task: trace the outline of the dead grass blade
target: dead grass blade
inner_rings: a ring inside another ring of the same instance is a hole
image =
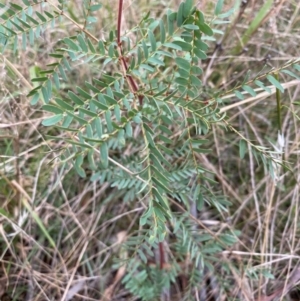
[[[276,299],[285,295],[293,288],[300,279],[300,267],[298,267],[291,273],[289,281],[288,279],[283,287],[282,285],[279,289],[278,289],[272,294],[268,296],[261,296],[255,301],[275,301]]]
[[[112,300],[113,293],[116,286],[126,273],[126,265],[122,265],[118,270],[113,280],[113,282],[110,286],[106,288],[104,293],[100,301],[108,301]],[[117,244],[120,244],[126,240],[126,236],[127,236],[125,231],[122,231],[117,234]],[[126,250],[122,250],[121,248],[120,253],[121,251],[120,257],[124,259],[128,258],[127,257],[127,253]]]

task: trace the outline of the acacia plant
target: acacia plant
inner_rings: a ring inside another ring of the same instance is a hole
[[[242,100],[246,94],[255,97],[258,90],[272,93],[267,83],[272,85],[279,91],[284,89],[277,78],[280,72],[298,78],[289,68],[300,69],[296,62],[288,62],[277,69],[271,69],[254,76],[248,75],[231,90],[214,90],[202,83],[203,63],[208,58],[209,42],[215,40],[214,36],[218,25],[228,23],[235,11],[222,12],[222,0],[217,1],[213,18],[208,20],[202,12],[189,0],[182,2],[176,11],[167,10],[158,20],[148,12],[138,24],[127,30],[122,27],[123,1],[120,0],[114,28],[107,35],[94,31],[101,15],[101,4],[83,0],[85,18],[84,23],[78,23],[69,13],[69,1],[59,0],[57,6],[53,1],[23,0],[21,5],[10,1],[7,5],[0,4],[4,12],[1,16],[0,33],[1,51],[4,58],[7,50],[13,48],[15,52],[22,52],[30,45],[37,43],[48,27],[58,28],[68,21],[71,35],[53,42],[53,51],[46,54],[48,61],[45,68],[39,70],[31,80],[34,88],[28,91],[27,96],[33,106],[41,105],[45,115],[42,125],[54,129],[43,138],[49,142],[60,141],[59,149],[53,150],[57,155],[53,161],[63,169],[74,168],[80,177],[94,181],[99,189],[106,184],[106,195],[112,198],[117,197],[122,203],[135,202],[141,204],[144,209],[133,232],[129,233],[123,247],[127,254],[115,261],[115,267],[125,267],[127,272],[122,282],[131,294],[145,300],[154,300],[163,294],[184,274],[183,299],[194,299],[199,287],[208,273],[214,273],[218,278],[210,278],[210,287],[217,280],[222,290],[230,294],[230,286],[225,276],[231,273],[226,261],[220,263],[220,252],[227,249],[237,241],[239,232],[229,227],[212,229],[203,224],[199,218],[203,208],[210,206],[215,208],[220,221],[224,220],[231,202],[221,193],[213,173],[202,166],[203,155],[208,157],[214,142],[209,134],[214,126],[233,132],[240,141],[240,157],[244,157],[247,149],[251,150],[257,160],[276,178],[278,165],[282,163],[281,150],[275,152],[246,139],[244,135],[229,123],[224,107],[224,99],[230,95]],[[80,84],[74,86],[71,82],[73,67],[79,65],[90,68],[92,76],[88,80],[80,79]],[[35,218],[53,248],[57,246],[36,214]],[[27,209],[33,214],[32,210],[27,203]],[[189,267],[183,272],[183,264]]]

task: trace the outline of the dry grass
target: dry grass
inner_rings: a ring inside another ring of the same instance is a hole
[[[7,300],[135,300],[120,283],[120,279],[126,274],[126,270],[113,270],[111,258],[129,256],[119,245],[138,227],[139,218],[144,209],[141,203],[122,200],[119,192],[106,183],[102,184],[79,178],[71,166],[58,164],[56,159],[61,143],[46,141],[45,135],[62,135],[57,131],[40,125],[43,114],[39,104],[30,107],[30,100],[25,96],[31,85],[30,78],[38,68],[43,68],[51,60],[46,54],[52,51],[58,39],[76,32],[76,28],[67,21],[47,30],[34,46],[14,54],[8,50],[0,57],[0,87],[0,200],[2,205],[0,230],[1,268],[0,298]],[[241,230],[240,241],[231,250],[224,250],[221,256],[224,260],[233,263],[236,268],[231,270],[231,291],[236,300],[268,300],[261,297],[282,285],[289,285],[289,274],[299,266],[300,253],[299,188],[300,163],[299,152],[299,108],[292,103],[299,101],[299,83],[287,87],[282,97],[283,107],[282,131],[285,137],[285,159],[289,164],[291,170],[280,169],[281,179],[276,183],[250,153],[245,160],[240,160],[238,150],[238,140],[235,134],[215,127],[209,139],[213,144],[213,151],[210,155],[199,157],[204,167],[215,172],[220,188],[233,204],[227,216],[220,216],[214,209],[208,208],[199,216],[208,227],[225,227]],[[251,37],[241,53],[233,53],[244,33],[265,1],[248,0],[233,26],[218,25],[219,29],[225,31],[225,38],[218,34],[216,39],[222,42],[222,50],[215,50],[213,41],[209,59],[203,63],[204,79],[209,94],[213,89],[229,90],[242,81],[248,69],[254,75],[258,74],[264,66],[278,67],[288,60],[300,57],[299,41],[300,5],[297,1],[277,1]],[[249,139],[269,147],[277,141],[276,100],[273,94],[252,99],[247,103],[228,107],[237,101],[234,97],[224,99],[230,123]],[[167,7],[175,7],[180,1],[142,1],[127,0],[125,4],[125,13],[122,27],[125,32],[137,23],[145,12],[150,11],[153,16],[160,17]],[[118,5],[116,1],[102,1],[104,8],[99,11],[100,22],[95,26],[93,33],[98,37],[107,36],[108,32],[116,26],[116,14]],[[98,71],[99,66],[76,66],[64,91],[70,87],[82,83]],[[24,208],[28,203],[32,206],[55,244],[55,248],[38,225],[33,215]],[[208,16],[212,16],[213,4],[211,0],[198,2],[199,6]],[[228,300],[224,291],[217,287],[210,300]],[[70,10],[82,21],[80,10],[81,1],[76,0]],[[295,287],[291,293],[280,300],[300,300]],[[232,1],[225,1],[227,10],[233,5]],[[291,78],[282,78],[281,82],[288,83]],[[294,277],[292,287],[300,280]],[[272,272],[274,280],[266,278]],[[6,218],[4,212],[10,213]]]

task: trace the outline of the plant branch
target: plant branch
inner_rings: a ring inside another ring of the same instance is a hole
[[[123,0],[119,0],[119,6],[118,15],[117,32],[117,39],[118,47],[121,43],[120,35],[121,29],[122,14],[123,4]]]
[[[119,61],[120,61],[123,74],[127,81],[131,91],[135,95],[136,95],[138,90],[138,86],[132,76],[127,74],[128,67],[126,61],[125,57],[124,57],[122,52],[121,33],[121,26],[123,10],[123,0],[119,0],[118,18],[117,23],[117,49],[119,56]],[[137,95],[139,101],[140,107],[142,104],[143,96],[139,95]]]
[[[75,25],[77,27],[89,37],[96,42],[100,41],[99,40],[87,30],[82,26],[79,24],[66,14],[65,13],[65,12],[61,10],[54,4],[51,1],[47,0],[47,4],[48,2],[52,7],[56,9],[58,14],[62,15]]]

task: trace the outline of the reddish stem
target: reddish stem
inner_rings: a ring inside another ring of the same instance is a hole
[[[159,249],[160,265],[160,269],[162,270],[164,266],[165,262],[164,253],[163,243],[161,241],[159,244]]]
[[[117,41],[119,47],[121,43],[120,38],[121,26],[122,16],[123,4],[123,0],[119,0],[119,9],[118,16],[117,31]]]
[[[138,86],[134,79],[131,75],[127,75],[128,66],[127,65],[125,58],[122,53],[121,33],[121,26],[123,7],[123,0],[119,0],[118,18],[117,23],[117,45],[119,54],[119,58],[123,68],[124,75],[127,79],[129,85],[132,92],[136,95],[138,90]],[[137,95],[137,96],[139,100],[139,104],[142,105],[143,100],[143,96],[141,95]]]

